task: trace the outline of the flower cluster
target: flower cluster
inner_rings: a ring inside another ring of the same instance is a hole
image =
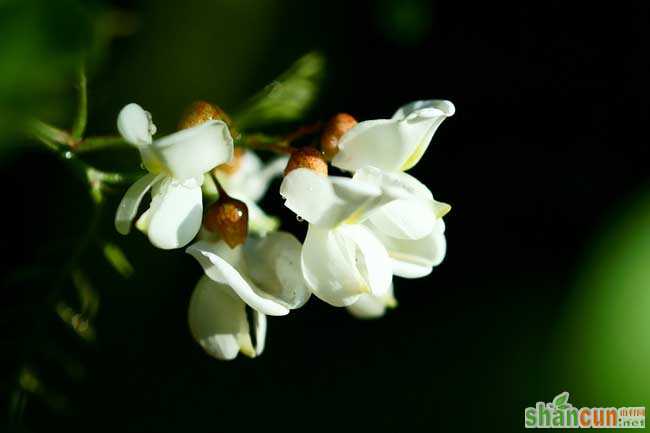
[[[181,248],[193,242],[185,251],[198,261],[204,273],[195,288],[189,304],[189,324],[193,336],[210,355],[220,359],[233,359],[241,352],[253,358],[263,351],[266,333],[266,316],[280,316],[304,305],[312,294],[334,307],[345,307],[359,319],[382,316],[386,308],[395,306],[392,277],[417,278],[428,275],[443,259],[446,251],[444,216],[451,207],[435,200],[429,189],[406,171],[419,162],[440,123],[455,112],[450,101],[432,100],[411,103],[400,108],[391,118],[358,122],[350,115],[340,113],[329,120],[320,136],[320,147],[285,148],[290,157],[282,156],[264,165],[252,150],[234,145],[233,136],[240,138],[224,112],[206,103],[196,104],[181,122],[180,131],[154,141],[155,130],[150,114],[134,103],[125,106],[118,116],[118,129],[123,138],[138,149],[148,173],[129,188],[116,211],[115,226],[120,233],[127,234],[147,191],[152,193],[149,208],[136,219],[135,226],[147,235],[153,245],[165,249]],[[279,191],[286,207],[309,225],[303,244],[290,233],[278,231],[279,221],[268,215],[256,204],[265,194],[272,179],[284,175]],[[329,163],[341,171],[352,173],[351,177],[328,175]],[[203,203],[217,196],[204,212]]]

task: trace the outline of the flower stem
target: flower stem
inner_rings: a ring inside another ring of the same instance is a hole
[[[98,136],[96,137],[89,137],[75,144],[74,149],[75,153],[83,153],[114,148],[127,147],[131,146],[124,139],[118,136]]]
[[[290,133],[283,136],[271,136],[259,133],[242,136],[238,143],[239,146],[257,150],[265,150],[280,154],[291,154],[295,149],[291,144],[297,140],[304,137],[318,132],[322,127],[322,123],[318,122],[313,124],[302,126]]]
[[[61,144],[69,147],[74,147],[76,141],[68,132],[45,123],[38,120],[35,120],[28,123],[27,128],[27,133],[55,150],[61,150]]]
[[[71,131],[71,135],[76,141],[80,140],[83,136],[86,128],[87,120],[88,103],[87,98],[87,82],[85,72],[85,68],[82,63],[79,69],[78,74],[78,100],[77,111]]]
[[[222,186],[214,172],[210,172],[210,176],[212,179],[217,189],[219,199],[230,197],[228,195]]]
[[[104,185],[118,185],[131,183],[141,175],[138,173],[127,173],[109,172],[98,169],[85,162],[77,156],[73,149],[75,149],[74,140],[71,135],[64,131],[40,121],[33,121],[28,125],[27,130],[28,134],[44,145],[49,150],[62,160],[75,174],[79,179],[90,186],[91,190],[91,194],[94,200],[101,200],[100,196],[101,190]]]

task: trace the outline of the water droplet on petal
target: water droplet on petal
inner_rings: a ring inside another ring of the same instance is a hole
[[[304,220],[301,216],[297,215],[296,218],[297,221],[299,222],[303,222]]]

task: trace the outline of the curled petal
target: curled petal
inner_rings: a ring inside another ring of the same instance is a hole
[[[404,105],[395,112],[392,119],[403,119],[415,112],[422,112],[426,115],[426,110],[432,110],[427,113],[432,116],[437,116],[439,111],[440,112],[444,113],[446,117],[450,117],[454,115],[455,111],[455,107],[451,101],[445,100],[419,100]]]
[[[204,241],[199,241],[187,248],[186,252],[194,257],[199,262],[208,278],[231,287],[238,296],[253,309],[268,315],[278,316],[288,314],[289,309],[276,299],[261,290],[245,277],[237,268],[241,266],[242,254],[241,247],[231,249],[222,241],[215,244]]]
[[[151,115],[140,106],[134,103],[130,103],[121,110],[118,116],[117,126],[120,134],[127,142],[137,146],[147,145],[152,142],[152,136],[155,132],[155,127],[152,122]]]
[[[435,132],[444,119],[453,113],[453,105],[445,100],[446,104],[427,104],[423,102],[409,104],[398,111],[393,119],[387,120],[373,120],[361,122],[354,127],[343,136],[339,143],[339,151],[332,161],[333,165],[344,170],[355,171],[366,166],[373,166],[386,171],[403,171],[407,170],[416,164],[425,152]],[[419,104],[425,107],[413,109]]]
[[[388,293],[384,296],[379,297],[366,294],[362,295],[355,303],[347,307],[348,311],[357,318],[362,319],[371,319],[378,318],[384,315],[387,307],[389,308],[393,308],[397,306],[397,302],[394,297],[393,290],[393,286],[391,285]]]
[[[393,272],[394,275],[406,278],[417,278],[425,276],[432,272],[432,268],[440,264],[444,258],[446,253],[446,240],[444,232],[444,222],[439,220],[431,233],[423,238],[414,240],[408,239],[399,239],[384,234],[370,223],[368,225],[387,250],[392,262]]]
[[[257,349],[253,348],[250,335],[250,328],[246,314],[244,303],[228,286],[214,282],[204,275],[199,281],[191,297],[188,314],[188,319],[191,332],[196,341],[201,345],[206,352],[217,359],[226,360],[234,359],[240,351],[253,357],[260,353],[263,349],[266,329],[264,316],[256,315],[254,324],[256,335]]]
[[[179,248],[188,244],[200,230],[202,217],[202,195],[200,184],[194,178],[182,183],[170,178],[165,178],[160,184],[153,196],[151,205],[146,214],[146,225],[145,229],[152,244],[158,248],[167,249]],[[139,228],[144,226],[139,220]]]
[[[334,176],[326,177],[304,168],[292,170],[284,179],[280,188],[280,193],[285,199],[285,205],[300,217],[312,224],[324,227],[333,227],[355,216],[361,211],[365,210],[380,194],[380,189],[368,183],[347,178]]]
[[[300,258],[302,246],[294,236],[285,232],[273,232],[260,239],[251,239],[244,245],[244,255],[246,259],[248,273],[257,286],[281,302],[288,308],[293,309],[298,308],[305,304],[311,295],[302,275]]]
[[[387,291],[391,281],[390,261],[385,249],[364,226],[356,225],[345,225],[333,230],[329,230],[310,225],[303,247],[301,260],[303,273],[307,283],[315,295],[334,306],[347,306],[357,301],[362,294],[367,293],[381,295]]]
[[[163,172],[176,179],[183,180],[202,175],[217,166],[231,160],[233,156],[233,140],[226,124],[222,121],[212,120],[191,128],[185,129],[155,141],[150,146],[140,146],[140,150],[143,161],[148,170],[152,172]]]
[[[129,187],[122,199],[118,207],[115,217],[115,226],[117,231],[121,234],[125,235],[129,233],[132,221],[136,214],[140,204],[144,196],[154,184],[161,180],[162,176],[149,173],[142,177]]]

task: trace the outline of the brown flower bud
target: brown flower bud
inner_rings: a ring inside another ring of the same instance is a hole
[[[232,175],[239,170],[243,162],[243,157],[246,151],[240,147],[234,149],[233,159],[226,163],[217,166],[214,170],[224,173],[228,175]]]
[[[325,176],[328,174],[328,166],[321,152],[313,147],[302,147],[304,148],[299,148],[293,151],[284,171],[285,176],[294,169],[301,168],[307,168]]]
[[[223,120],[230,128],[231,124],[230,118],[220,107],[205,101],[194,101],[187,109],[181,119],[178,126],[179,130],[190,128],[211,120]]]
[[[328,121],[322,133],[320,142],[322,151],[324,152],[326,158],[329,160],[335,156],[338,151],[338,144],[341,137],[348,131],[357,124],[356,118],[346,113],[338,113]]]
[[[248,210],[245,203],[224,194],[222,194],[218,201],[209,207],[204,218],[204,227],[209,231],[218,233],[231,249],[244,243],[247,237],[248,231]]]

